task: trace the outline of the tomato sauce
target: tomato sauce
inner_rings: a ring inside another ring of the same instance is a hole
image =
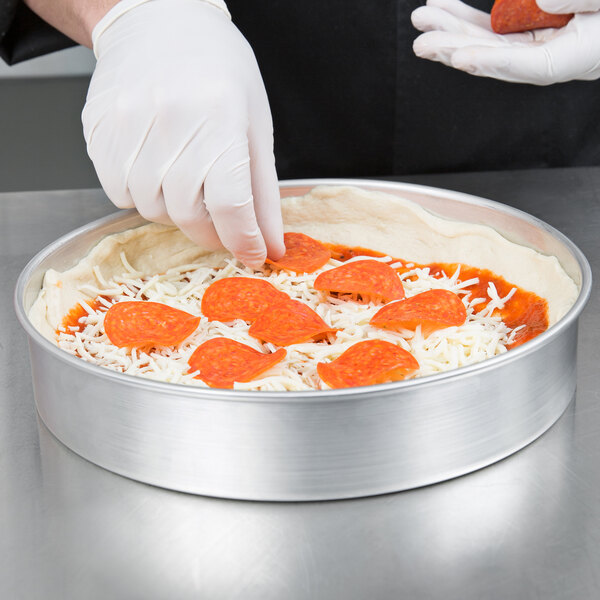
[[[547,301],[533,293],[512,284],[489,270],[475,268],[461,263],[459,279],[461,281],[477,278],[478,282],[463,289],[471,292],[471,298],[488,298],[487,289],[490,282],[494,284],[500,297],[504,297],[509,294],[512,289],[516,288],[515,293],[506,303],[504,308],[498,311],[504,323],[512,329],[524,325],[526,326],[517,332],[514,342],[508,346],[509,349],[516,347],[535,337],[547,329],[549,324]],[[449,278],[458,268],[458,263],[441,263],[419,264],[393,258],[393,262],[402,263],[396,270],[400,275],[415,268],[428,268],[431,275],[435,277],[442,277],[445,273]],[[328,244],[333,259],[345,261],[357,256],[383,257],[383,253],[359,247],[351,247]],[[487,302],[474,306],[476,312],[486,308]],[[410,263],[410,267],[405,266]]]
[[[74,333],[77,331],[81,332],[84,328],[83,324],[79,322],[79,319],[88,315],[88,311],[79,303],[72,307],[62,320],[61,325],[65,332],[70,333]],[[99,297],[86,303],[94,311],[104,308],[106,310]],[[59,329],[56,333],[59,334],[63,332]],[[78,328],[76,329],[70,329],[72,328]]]
[[[518,331],[512,344],[507,348],[514,348],[535,337],[547,329],[549,324],[547,301],[533,293],[512,284],[491,271],[460,264],[459,280],[464,281],[477,278],[477,282],[463,289],[471,292],[471,298],[488,298],[487,291],[489,283],[493,283],[500,297],[505,297],[515,287],[515,293],[498,312],[506,325],[512,329],[524,325],[526,326]],[[394,269],[401,275],[415,268],[428,268],[433,277],[452,276],[458,267],[458,263],[441,263],[419,264],[400,259],[393,258],[393,263],[402,263]],[[384,257],[384,253],[360,247],[350,247],[342,245],[324,244],[331,252],[332,258],[343,262],[358,256]],[[65,316],[61,324],[65,331],[83,331],[83,326],[78,320],[88,313],[81,304],[77,304]],[[106,310],[99,297],[87,303],[94,310]],[[487,301],[474,306],[474,310],[479,311],[486,307]],[[76,330],[69,327],[76,327]]]

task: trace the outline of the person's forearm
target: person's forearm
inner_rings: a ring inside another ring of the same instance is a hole
[[[78,43],[88,47],[92,47],[91,33],[94,26],[106,13],[110,8],[117,4],[119,0],[24,0],[25,4],[35,13],[45,21]]]

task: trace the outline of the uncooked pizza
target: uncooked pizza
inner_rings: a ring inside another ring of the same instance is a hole
[[[577,297],[577,288],[555,258],[511,242],[489,227],[443,219],[404,198],[350,187],[320,186],[306,196],[283,199],[286,254],[255,271],[244,266],[225,251],[208,252],[192,244],[174,227],[151,224],[106,237],[76,266],[64,272],[47,271],[41,293],[29,313],[34,325],[63,350],[81,359],[118,372],[166,382],[228,389],[266,391],[318,390],[364,386],[430,375],[474,364],[511,350],[545,331],[565,314]]]

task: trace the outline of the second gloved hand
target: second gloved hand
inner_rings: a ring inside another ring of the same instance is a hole
[[[413,47],[417,56],[439,62],[474,75],[489,77],[511,82],[545,85],[573,80],[591,80],[600,78],[600,0],[537,0],[538,6],[545,11],[559,14],[577,13],[566,26],[558,29],[542,29],[520,33],[496,34],[491,30],[490,15],[469,6],[458,0],[427,0],[427,5],[416,9],[412,14],[413,25],[424,33],[415,40]]]
[[[142,216],[151,221],[176,224],[193,241],[210,249],[223,245],[248,266],[257,267],[269,256],[276,259],[284,253],[279,191],[274,162],[272,121],[264,85],[252,50],[230,19],[224,4],[221,0],[122,0],[102,18],[93,31],[94,50],[98,60],[92,79],[82,117],[88,150],[103,188],[113,203],[122,208],[136,207]]]

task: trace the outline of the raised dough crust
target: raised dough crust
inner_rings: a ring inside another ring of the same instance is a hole
[[[348,186],[318,186],[305,196],[284,198],[282,202],[285,230],[304,233],[324,242],[369,248],[400,258],[420,263],[440,262],[465,264],[490,270],[516,285],[547,299],[550,325],[556,323],[574,303],[579,293],[577,286],[561,267],[556,257],[543,255],[529,248],[511,242],[490,227],[448,220],[430,213],[413,202],[387,193],[370,191]],[[151,276],[176,266],[201,260],[213,267],[230,254],[226,251],[212,252],[198,247],[174,227],[149,224],[104,238],[74,267],[64,272],[48,270],[40,294],[30,309],[29,318],[42,334],[54,341],[56,330],[65,315],[76,303],[93,299],[78,290],[82,284],[101,285],[94,271],[96,265],[105,279],[123,274],[120,252],[124,252],[130,264],[145,276]]]

